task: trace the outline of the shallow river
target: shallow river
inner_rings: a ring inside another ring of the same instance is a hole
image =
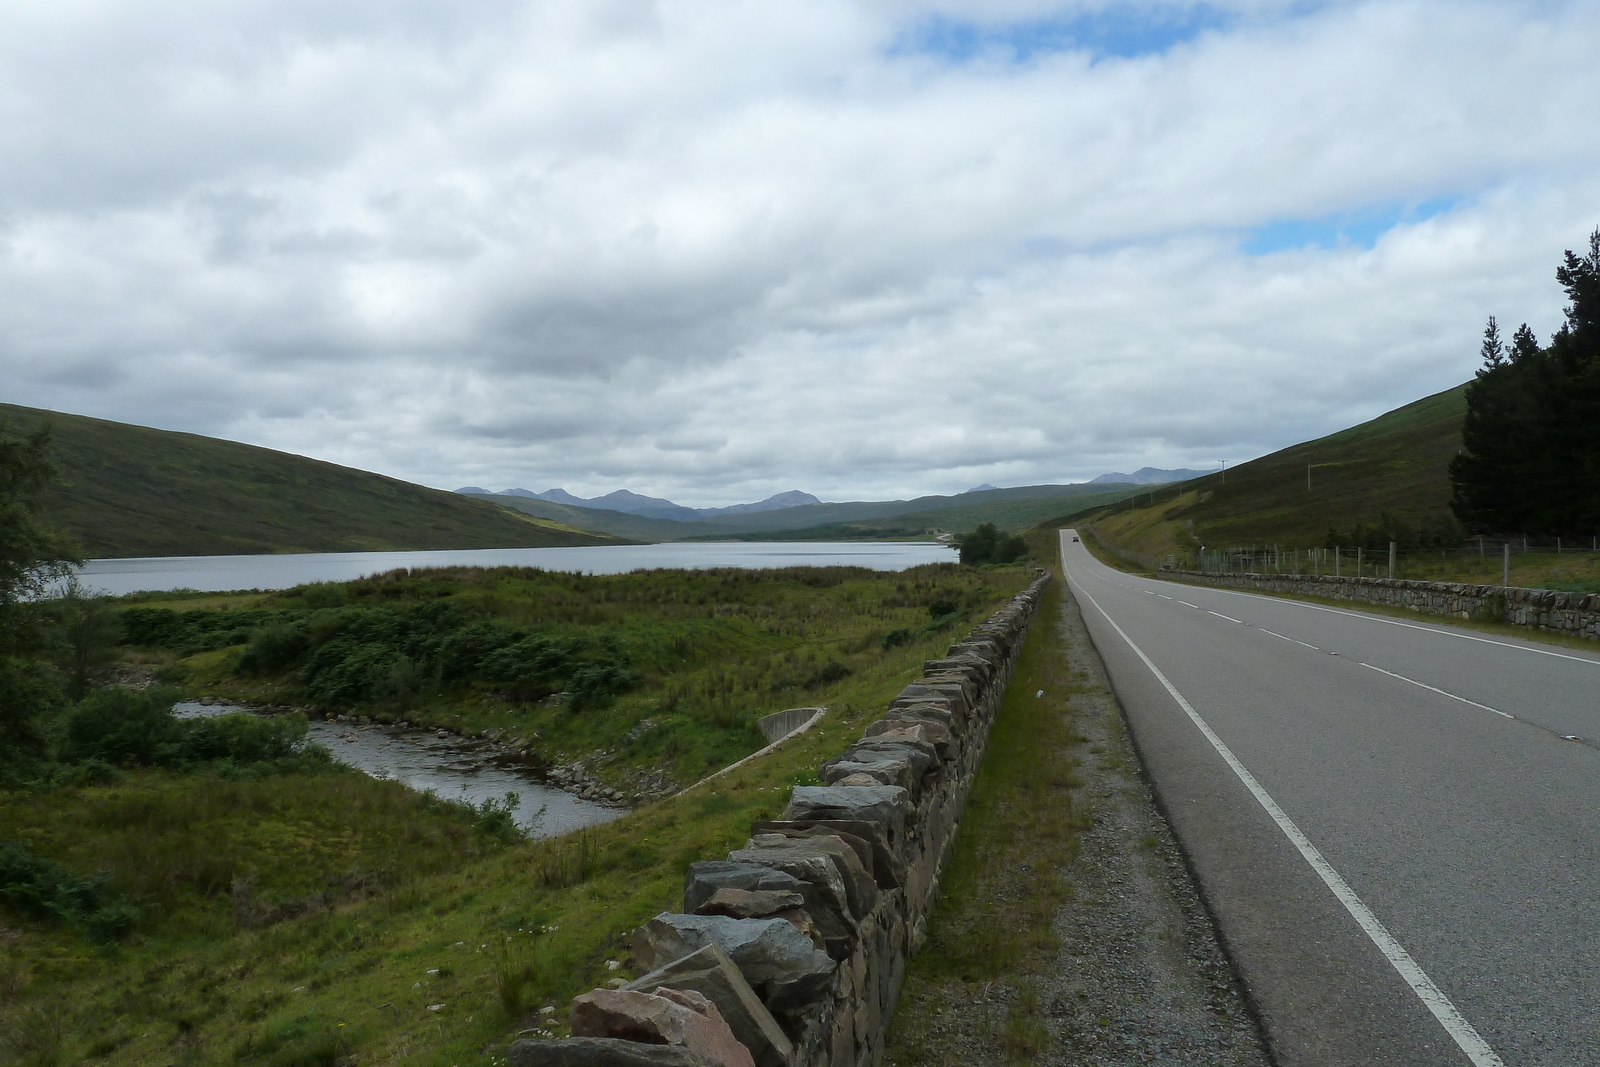
[[[440,738],[433,731],[311,720],[308,739],[327,747],[335,759],[377,778],[396,780],[416,790],[433,790],[440,798],[462,800],[477,805],[488,799],[501,800],[509,791],[521,794],[513,815],[517,824],[537,837],[550,837],[617,818],[623,811],[586,801],[545,783],[522,760],[489,752],[481,744],[452,735]],[[212,716],[249,709],[184,702],[173,708],[178,717]]]
[[[646,545],[399,552],[368,552],[166,557],[91,560],[78,572],[85,586],[96,591],[116,595],[140,591],[282,589],[310,582],[350,580],[399,568],[454,566],[525,566],[572,573],[615,574],[642,568],[782,567],[847,565],[894,572],[926,563],[956,560],[953,549],[932,542],[695,542]]]

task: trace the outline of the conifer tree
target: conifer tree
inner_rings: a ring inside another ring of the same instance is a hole
[[[1495,318],[1489,320],[1482,347],[1483,365],[1467,388],[1467,412],[1463,427],[1463,451],[1451,462],[1452,508],[1459,519],[1477,529],[1498,533],[1591,534],[1600,529],[1600,228],[1590,235],[1587,257],[1568,251],[1556,275],[1569,297],[1565,324],[1542,349],[1525,323],[1514,334],[1509,353],[1503,348]]]

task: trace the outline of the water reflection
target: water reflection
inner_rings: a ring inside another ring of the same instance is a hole
[[[521,795],[512,815],[518,825],[537,837],[551,837],[616,818],[622,811],[584,800],[542,782],[525,762],[515,757],[487,751],[481,744],[449,734],[440,737],[435,731],[311,720],[308,739],[326,746],[336,760],[380,779],[393,779],[415,790],[430,790],[445,799],[463,800],[478,806],[487,800],[500,800],[510,791]],[[199,717],[251,711],[244,707],[202,705],[193,701],[176,704],[173,712],[180,717]]]

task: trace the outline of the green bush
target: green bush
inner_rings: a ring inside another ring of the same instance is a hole
[[[63,756],[73,763],[92,758],[115,764],[167,765],[181,759],[185,724],[172,716],[171,710],[179,695],[175,688],[153,687],[140,691],[109,687],[93,692],[78,705],[68,718]]]
[[[234,713],[180,722],[185,729],[181,750],[184,757],[191,760],[230,760],[236,763],[251,763],[278,760],[294,754],[308,735],[308,722],[301,714],[262,717],[241,713]]]
[[[20,843],[0,842],[0,900],[30,917],[58,920],[79,927],[96,940],[115,940],[129,932],[137,920],[138,910],[124,898],[105,891],[110,874],[103,873],[87,879],[79,879],[51,860],[35,855]]]
[[[983,523],[970,532],[959,536],[960,562],[965,565],[981,565],[986,564],[1005,565],[1013,563],[1027,555],[1028,551],[1025,540],[1019,535],[1005,536],[991,523]]]
[[[237,668],[242,674],[257,675],[275,673],[289,668],[301,660],[309,650],[311,644],[308,624],[303,620],[282,620],[270,623],[254,631],[237,661]]]
[[[913,639],[913,631],[906,627],[898,627],[886,633],[883,639],[883,646],[885,650],[910,643]]]

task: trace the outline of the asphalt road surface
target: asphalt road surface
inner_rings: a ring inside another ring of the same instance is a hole
[[[1061,537],[1064,570],[1126,713],[1142,759],[1262,1020],[1275,1060],[1286,1067],[1600,1065],[1600,654],[1477,633],[1423,616],[1402,619],[1245,593],[1139,578],[1100,565],[1066,530]]]

